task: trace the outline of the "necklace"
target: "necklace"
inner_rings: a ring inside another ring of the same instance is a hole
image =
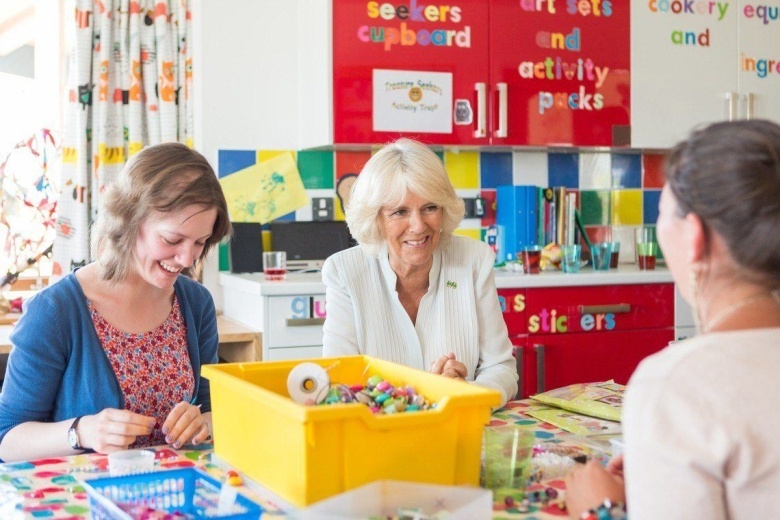
[[[778,300],[778,295],[773,292],[760,292],[737,302],[727,307],[718,313],[704,325],[704,331],[705,333],[710,331],[738,310],[761,299],[768,297],[773,297]]]

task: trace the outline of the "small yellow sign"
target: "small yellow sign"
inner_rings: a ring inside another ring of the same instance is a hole
[[[219,179],[227,201],[231,222],[258,222],[262,224],[269,222],[308,204],[309,200],[292,153],[284,153]]]

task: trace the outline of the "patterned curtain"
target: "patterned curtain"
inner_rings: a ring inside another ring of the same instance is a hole
[[[180,141],[192,147],[193,117],[190,0],[76,0],[74,48],[70,57],[66,117],[62,154],[62,177],[54,252],[55,275],[67,272],[90,261],[90,224],[97,216],[101,193],[117,178],[126,160],[145,146],[170,141]]]

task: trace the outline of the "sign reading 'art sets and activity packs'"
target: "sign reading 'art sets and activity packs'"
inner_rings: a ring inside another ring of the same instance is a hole
[[[471,123],[469,111],[474,108],[463,101],[471,97],[458,90],[456,79],[454,96],[440,95],[443,91],[427,91],[421,86],[429,81],[423,74],[443,73],[435,65],[438,57],[460,51],[463,61],[472,61],[476,65],[507,60],[501,54],[511,54],[511,79],[518,87],[510,86],[511,112],[533,112],[542,115],[563,111],[596,113],[610,107],[621,107],[625,113],[618,123],[628,124],[629,32],[628,3],[603,0],[518,0],[509,7],[483,1],[465,0],[455,3],[430,3],[409,0],[390,2],[339,2],[334,4],[334,19],[339,20],[339,33],[333,36],[338,40],[345,39],[358,50],[369,52],[376,58],[373,66],[382,72],[372,74],[373,85],[374,105],[380,112],[374,114],[375,130],[446,132],[443,123],[426,127],[414,126],[423,118],[431,119],[432,105],[438,106],[440,122],[445,116],[457,125]],[[503,31],[505,12],[511,12],[513,30],[495,38],[495,30]],[[401,112],[408,125],[387,122],[392,111]],[[394,59],[399,56],[410,57],[415,53],[407,68]],[[416,59],[420,55],[424,56],[432,69],[422,70],[423,62]],[[396,87],[406,81],[409,85],[400,92]],[[482,77],[474,80],[487,82],[490,78]]]

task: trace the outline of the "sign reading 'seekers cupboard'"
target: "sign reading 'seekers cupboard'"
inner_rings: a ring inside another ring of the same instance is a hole
[[[386,51],[390,50],[393,45],[446,46],[471,47],[471,28],[467,25],[460,26],[462,19],[462,12],[459,6],[444,5],[418,4],[416,0],[412,0],[409,4],[395,4],[370,1],[366,3],[366,13],[368,18],[383,25],[363,25],[358,28],[357,37],[361,42],[383,44]],[[407,21],[414,22],[452,24],[453,28],[411,29]]]

